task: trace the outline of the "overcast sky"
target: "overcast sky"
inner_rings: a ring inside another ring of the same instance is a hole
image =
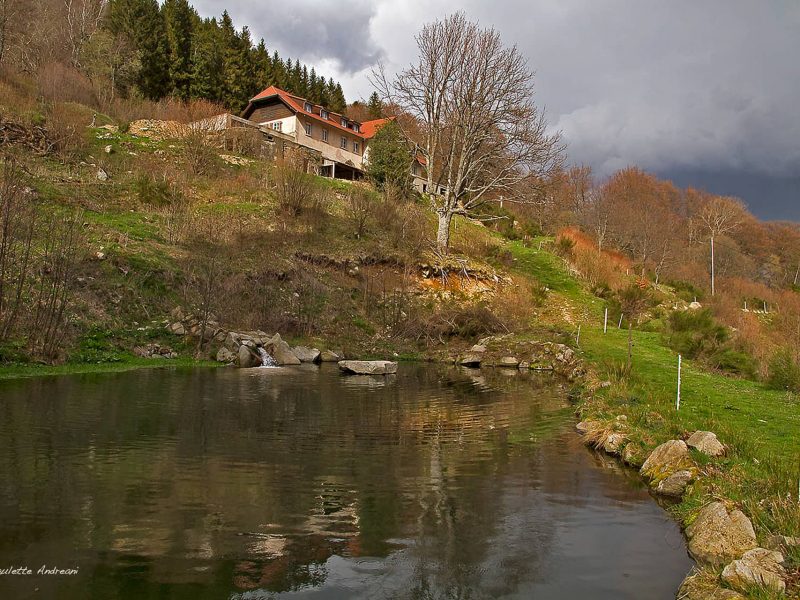
[[[318,72],[341,81],[348,100],[366,98],[372,90],[367,75],[379,59],[391,69],[400,69],[415,57],[414,35],[423,23],[461,9],[472,19],[497,28],[508,44],[517,44],[536,73],[536,96],[554,130],[560,130],[568,144],[569,162],[590,164],[601,178],[626,165],[637,165],[684,185],[699,184],[716,192],[742,196],[760,217],[800,219],[800,0],[461,0],[360,0],[269,2],[262,0],[193,0],[202,16],[216,15],[227,7],[237,26],[248,25],[256,40],[263,36],[269,48],[316,66]]]

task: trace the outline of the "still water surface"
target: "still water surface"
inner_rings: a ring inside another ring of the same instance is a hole
[[[333,368],[151,370],[116,374],[84,375],[0,383],[0,567],[28,566],[33,576],[0,576],[0,598],[111,599],[450,599],[516,598],[669,599],[691,566],[679,531],[634,475],[584,449],[574,433],[565,389],[549,377],[498,372],[471,372],[434,366],[403,365],[393,378],[342,376]],[[78,569],[77,575],[35,575],[40,566]]]

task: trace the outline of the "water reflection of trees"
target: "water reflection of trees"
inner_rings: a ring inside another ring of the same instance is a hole
[[[336,373],[208,371],[158,372],[49,379],[3,390],[0,471],[10,482],[0,496],[4,534],[0,547],[2,557],[12,557],[13,540],[26,539],[32,556],[57,539],[63,541],[62,552],[77,546],[97,585],[113,588],[132,578],[140,583],[142,598],[160,585],[205,586],[205,590],[262,589],[277,592],[320,584],[326,578],[325,563],[332,555],[382,557],[400,552],[411,574],[403,593],[413,597],[469,597],[469,591],[485,586],[487,560],[510,578],[521,563],[532,566],[548,543],[546,526],[536,545],[518,540],[503,550],[516,531],[503,519],[531,499],[519,490],[534,490],[554,467],[529,446],[553,435],[565,418],[564,394],[545,378],[469,372],[438,367],[408,368],[386,385],[346,385]],[[562,481],[565,488],[580,488],[579,481]]]

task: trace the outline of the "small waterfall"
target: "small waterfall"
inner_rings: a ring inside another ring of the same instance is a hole
[[[266,368],[274,367],[278,366],[276,362],[272,356],[262,347],[258,345],[257,350],[262,361],[262,367],[268,367]]]

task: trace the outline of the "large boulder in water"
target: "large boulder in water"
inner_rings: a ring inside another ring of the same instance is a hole
[[[320,362],[320,351],[316,348],[312,348],[304,346],[297,346],[291,349],[296,356],[302,363],[315,363]]]
[[[383,375],[397,373],[398,362],[386,361],[369,361],[345,360],[338,363],[339,368],[343,371],[350,373],[369,375]]]
[[[243,344],[238,348],[236,364],[241,368],[250,368],[257,367],[262,365],[262,361],[256,350],[245,344]]]
[[[691,556],[699,562],[720,566],[741,557],[743,553],[756,547],[756,536],[751,522],[740,510],[734,510],[729,513],[722,502],[712,502],[701,509],[696,518],[686,529],[686,535],[689,541],[688,550]]]
[[[264,344],[264,348],[268,354],[270,354],[278,365],[282,366],[289,365],[297,365],[302,364],[300,360],[292,351],[288,344],[277,333],[271,339]]]

